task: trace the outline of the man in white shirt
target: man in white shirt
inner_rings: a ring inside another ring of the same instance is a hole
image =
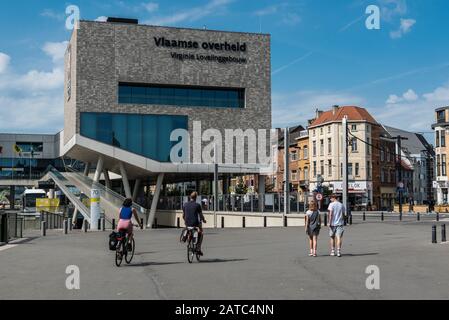
[[[335,247],[337,247],[337,256],[341,258],[341,251],[342,239],[344,231],[345,211],[343,204],[338,201],[338,196],[335,194],[331,194],[331,202],[328,207],[328,211],[329,231],[331,251],[330,255],[335,257]]]

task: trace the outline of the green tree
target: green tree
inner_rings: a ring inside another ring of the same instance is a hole
[[[241,177],[235,187],[235,193],[239,195],[243,195],[247,193],[248,189],[248,188],[244,182],[242,178]]]

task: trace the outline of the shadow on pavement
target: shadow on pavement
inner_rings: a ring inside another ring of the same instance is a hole
[[[380,254],[376,252],[374,253],[353,253],[355,254],[351,253],[342,253],[343,258],[345,256],[365,256],[376,255]]]
[[[201,259],[200,263],[213,263],[228,262],[245,261],[249,259],[204,259],[206,260]]]
[[[132,263],[128,265],[125,266],[130,267],[142,267],[151,266],[166,265],[177,264],[181,264],[185,262],[143,262],[141,263]]]

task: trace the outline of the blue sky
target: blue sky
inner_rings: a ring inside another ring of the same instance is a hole
[[[312,117],[316,108],[328,109],[332,104],[365,106],[380,122],[414,131],[429,132],[435,107],[449,105],[449,1],[443,0],[338,0],[288,0],[284,1],[262,0],[232,0],[146,1],[142,0],[122,1],[83,1],[18,0],[0,2],[0,132],[55,132],[63,128],[63,51],[71,32],[65,28],[65,8],[72,3],[80,8],[82,19],[92,20],[106,16],[137,17],[141,23],[226,30],[270,33],[272,37],[272,82],[273,126],[303,124]],[[381,30],[369,30],[365,27],[366,7],[373,4],[381,9]]]

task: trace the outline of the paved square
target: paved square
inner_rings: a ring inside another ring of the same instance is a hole
[[[138,231],[136,235],[136,255],[131,265],[117,268],[114,263],[114,253],[107,249],[108,232],[97,232],[85,234],[76,232],[67,236],[51,233],[45,238],[38,238],[0,252],[0,299],[449,299],[449,244],[431,244],[431,223],[360,222],[346,228],[343,249],[343,257],[329,257],[327,227],[323,228],[319,239],[318,258],[308,257],[306,237],[303,228],[227,229],[207,230],[204,248],[205,255],[201,263],[187,264],[185,244],[178,243],[180,229],[162,229],[147,231]],[[77,265],[80,270],[80,290],[67,290],[65,286],[66,277],[65,270],[68,265]],[[366,277],[365,270],[370,264],[380,267],[380,290],[368,290],[365,286]],[[440,228],[438,228],[438,240],[440,240]]]

